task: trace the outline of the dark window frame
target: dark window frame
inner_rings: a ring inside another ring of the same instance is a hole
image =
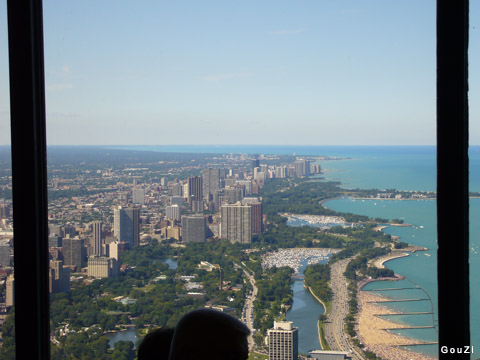
[[[17,244],[15,254],[15,306],[16,358],[21,359],[50,359],[50,346],[48,276],[46,144],[42,0],[7,0],[9,48],[12,162],[14,213],[14,239]],[[470,345],[470,334],[468,246],[469,242],[468,155],[468,21],[469,0],[437,0],[437,207],[438,253],[439,345],[457,348]],[[456,355],[458,359],[470,359],[468,354]],[[451,355],[439,353],[439,359],[446,359]],[[450,289],[453,280],[459,286],[454,290]]]

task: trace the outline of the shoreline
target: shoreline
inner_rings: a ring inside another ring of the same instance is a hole
[[[324,314],[322,315],[327,315],[327,308],[323,301],[319,298],[316,295],[312,290],[310,286],[307,287],[312,296],[322,305],[324,309]],[[325,347],[322,340],[320,332],[320,320],[317,320],[317,331],[320,345],[323,351],[324,348],[325,350]]]
[[[372,279],[367,279],[362,281],[357,284],[357,292],[358,311],[356,318],[358,326],[357,331],[358,337],[365,346],[365,349],[371,351],[386,360],[409,360],[413,358],[420,360],[431,360],[436,358],[423,353],[404,349],[399,345],[417,345],[428,344],[428,342],[392,333],[385,329],[393,329],[406,327],[405,325],[384,319],[379,315],[402,314],[397,311],[373,301],[383,301],[387,298],[361,290],[369,283],[377,281],[397,281],[406,279],[406,277],[395,273],[393,277]],[[372,260],[374,266],[384,269],[386,262],[401,258],[410,256],[412,252],[429,250],[427,248],[409,245],[409,247],[395,251],[391,253]]]
[[[385,263],[389,261],[401,258],[410,256],[410,254],[405,252],[399,252],[393,253],[393,252],[389,254],[376,259],[374,259],[373,263],[377,268],[384,269],[385,267]]]
[[[413,201],[422,200],[436,200],[436,197],[420,198],[391,198],[371,197],[360,197],[350,196],[346,196],[346,197],[357,200],[366,200],[387,201],[404,201],[415,200]]]
[[[383,297],[364,292],[360,290],[357,297],[359,306],[359,311],[357,316],[358,322],[358,337],[365,346],[365,350],[371,351],[385,360],[409,360],[413,358],[417,360],[431,360],[435,358],[422,353],[412,351],[401,348],[404,345],[413,345],[429,344],[427,342],[395,334],[384,329],[389,329],[404,328],[404,325],[400,324],[381,318],[379,314],[383,315],[400,314],[399,312],[371,302],[385,300]]]

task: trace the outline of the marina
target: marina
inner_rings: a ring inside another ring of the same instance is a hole
[[[291,226],[311,226],[318,227],[321,229],[328,229],[332,227],[339,226],[353,226],[353,223],[348,223],[344,217],[336,216],[317,215],[299,214],[294,214],[284,213],[279,215],[287,218],[287,224]]]
[[[278,251],[265,254],[262,259],[262,268],[267,269],[273,267],[291,267],[297,276],[300,272],[300,267],[304,265],[306,266],[326,261],[330,255],[340,251],[339,249],[319,248],[293,248],[289,249],[279,249]],[[305,260],[307,264],[304,264]]]

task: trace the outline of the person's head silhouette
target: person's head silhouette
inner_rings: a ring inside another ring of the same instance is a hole
[[[169,360],[244,360],[248,358],[248,343],[247,338],[250,332],[247,326],[234,317],[219,311],[209,309],[193,310],[186,314],[180,319],[176,325],[171,347],[170,356]]]
[[[169,356],[171,343],[173,336],[174,332],[174,328],[160,328],[152,331],[147,334],[139,346],[137,356],[137,360],[168,360]]]

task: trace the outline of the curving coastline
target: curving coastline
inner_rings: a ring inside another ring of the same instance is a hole
[[[389,261],[404,257],[407,257],[411,255],[405,252],[394,252],[387,255],[378,258],[374,260],[374,264],[377,268],[384,269],[385,265],[384,264]]]
[[[387,329],[393,329],[405,327],[403,325],[384,319],[379,315],[401,314],[398,312],[374,302],[385,300],[382,296],[369,293],[362,290],[365,285],[371,282],[378,281],[396,281],[405,279],[405,277],[397,274],[395,276],[387,278],[367,279],[360,282],[357,287],[358,315],[357,313],[358,328],[357,332],[360,340],[365,346],[365,350],[371,351],[386,360],[410,360],[413,358],[420,360],[431,360],[436,359],[425,354],[403,349],[399,345],[412,345],[427,344],[429,343],[414,339],[391,333]],[[406,251],[413,253],[417,251],[424,251],[429,249],[416,246],[410,246],[372,260],[372,264],[379,268],[385,268],[385,263],[389,261],[404,257],[411,256]]]
[[[358,303],[359,307],[358,318],[358,335],[360,340],[365,346],[365,350],[371,351],[386,360],[410,360],[413,358],[417,360],[432,360],[436,358],[420,353],[407,350],[400,347],[402,345],[411,345],[426,344],[426,342],[417,340],[391,333],[384,329],[392,329],[405,327],[403,325],[392,322],[382,318],[378,315],[400,314],[399,313],[371,301],[381,301],[386,299],[383,297],[371,294],[364,291],[359,291],[358,296]]]

